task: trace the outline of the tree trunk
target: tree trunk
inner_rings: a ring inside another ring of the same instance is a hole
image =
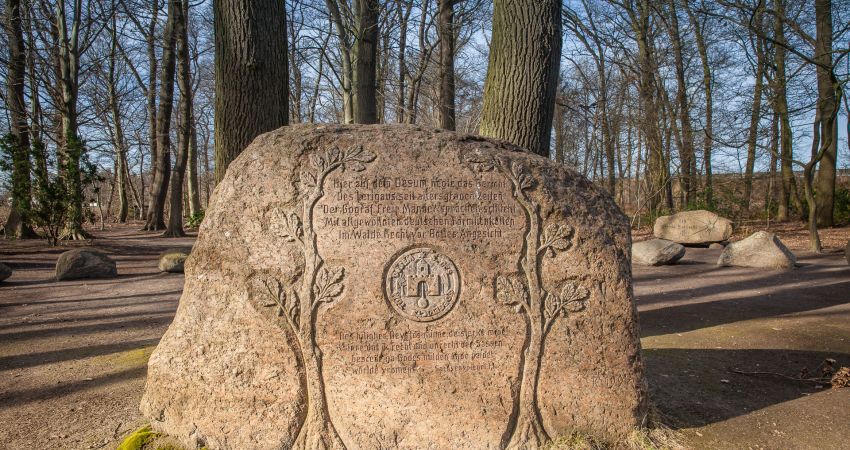
[[[680,172],[681,188],[684,194],[684,206],[690,205],[694,202],[696,194],[696,187],[693,181],[695,155],[693,134],[690,116],[689,102],[687,96],[687,83],[685,75],[685,68],[676,5],[676,0],[668,0],[670,19],[670,26],[669,33],[673,49],[677,82],[677,94],[676,99],[678,106],[678,116],[681,127],[680,156]]]
[[[712,78],[711,69],[707,46],[705,42],[702,27],[695,15],[690,7],[689,1],[685,1],[684,5],[694,32],[701,63],[703,78],[703,84],[706,107],[703,146],[703,154],[705,178],[705,183],[704,196],[706,205],[710,208],[714,206],[713,197],[712,163],[711,164],[713,133],[713,117]]]
[[[747,142],[747,157],[744,178],[744,194],[743,203],[745,212],[749,210],[752,194],[753,176],[756,154],[761,108],[765,63],[764,49],[761,37],[755,37],[756,67],[751,117]],[[756,12],[755,25],[760,33],[761,27],[762,11],[760,7]]]
[[[158,160],[157,135],[157,83],[158,65],[159,61],[156,52],[157,45],[156,40],[156,29],[158,21],[159,7],[160,0],[151,0],[151,20],[149,24],[147,36],[147,55],[149,63],[148,77],[147,96],[148,129],[151,158],[151,177],[156,173],[156,165]],[[144,197],[144,166],[140,166],[140,176],[142,179],[142,197]],[[146,218],[148,216],[143,203],[142,214]],[[149,197],[146,202],[150,205],[153,201],[153,198]],[[151,190],[148,195],[151,195],[153,191]]]
[[[190,135],[187,171],[187,184],[189,204],[189,217],[194,216],[202,211],[200,199],[198,172],[198,158],[197,125],[195,120],[193,108],[189,110],[190,117],[189,121],[190,127]],[[189,17],[187,14],[187,22]]]
[[[82,240],[90,237],[83,229],[84,216],[83,205],[82,179],[80,171],[80,161],[85,150],[79,135],[77,106],[79,83],[79,32],[81,20],[82,0],[75,0],[73,4],[74,10],[69,29],[64,2],[57,2],[56,9],[57,30],[59,39],[59,71],[61,90],[61,102],[60,106],[62,142],[60,156],[61,164],[60,173],[69,192],[68,219],[66,229],[63,234],[63,238],[71,240]]]
[[[22,29],[22,9],[20,0],[6,0],[6,27],[8,39],[9,54],[6,83],[7,91],[6,102],[10,123],[10,133],[13,139],[11,187],[12,201],[10,213],[4,227],[6,238],[31,238],[36,237],[30,223],[29,212],[31,199],[30,156],[30,143],[24,89],[26,74],[26,52]]]
[[[455,47],[454,6],[455,0],[439,0],[438,5],[439,9],[438,32],[440,43],[440,63],[439,67],[440,87],[439,103],[440,123],[440,128],[454,131],[456,127],[455,120],[455,78],[454,69]]]
[[[150,189],[150,198],[144,230],[151,231],[156,231],[165,229],[164,210],[171,172],[171,140],[170,129],[173,106],[176,57],[175,50],[176,36],[182,8],[181,0],[168,0],[168,17],[163,36],[162,63],[159,86],[159,101],[157,115],[157,130],[156,134],[157,148],[157,158],[155,162],[153,179]]]
[[[638,5],[638,11],[628,10],[632,23],[632,27],[638,46],[638,64],[639,70],[638,91],[640,103],[643,110],[643,117],[639,124],[647,151],[647,160],[645,168],[648,180],[647,192],[648,206],[651,213],[656,214],[660,213],[662,202],[662,194],[665,187],[664,152],[658,124],[659,119],[655,99],[656,92],[655,83],[656,77],[652,54],[652,46],[650,40],[650,6],[648,0],[642,0]]]
[[[818,62],[817,69],[818,107],[821,117],[826,118],[836,108],[838,100],[833,89],[832,26],[831,0],[815,0],[816,22],[816,40],[814,60]],[[818,225],[831,228],[834,224],[834,200],[836,176],[837,146],[837,122],[824,120],[820,126],[821,141],[830,143],[819,164],[814,186],[816,194],[817,210],[817,221]]]
[[[162,237],[181,237],[186,235],[183,229],[183,186],[190,145],[192,108],[193,107],[189,47],[187,26],[189,5],[188,0],[183,0],[174,23],[175,28],[177,57],[179,61],[177,65],[177,82],[180,94],[178,121],[177,127],[179,136],[177,151],[171,175],[170,203],[168,225]]]
[[[356,30],[354,42],[352,59],[353,65],[353,97],[354,103],[353,107],[354,123],[367,124],[377,123],[377,106],[376,91],[378,30],[378,14],[379,6],[377,0],[355,0]]]
[[[542,156],[549,156],[553,114],[559,69],[562,37],[561,26],[561,2],[553,0],[494,0],[492,40],[485,86],[480,131],[481,135],[504,139]]]
[[[784,25],[781,18],[784,14],[784,0],[776,0],[776,9],[777,17],[774,21],[774,38],[777,42],[774,52],[774,64],[776,68],[774,78],[774,108],[779,118],[780,128],[780,169],[782,181],[780,185],[780,193],[778,205],[777,220],[786,221],[790,218],[791,200],[795,200],[795,204],[799,203],[792,164],[793,152],[792,130],[790,124],[786,88],[786,75],[785,70],[786,56],[784,32]]]
[[[286,14],[284,2],[273,0],[214,0],[215,44],[215,178],[217,184],[224,176],[228,166],[256,136],[288,124],[288,76],[286,22]]]
[[[116,65],[118,40],[116,22],[116,14],[112,14],[111,24],[111,43],[108,67],[108,100],[114,125],[113,136],[116,157],[115,162],[116,166],[115,173],[119,200],[118,223],[126,223],[129,207],[127,195],[127,185],[128,179],[127,175],[126,146],[118,96],[116,86],[117,82],[116,73]]]
[[[412,1],[399,1],[397,7],[397,12],[399,23],[398,75],[398,83],[399,87],[396,108],[396,121],[399,123],[406,123],[406,108],[405,101],[406,97],[405,86],[408,77],[406,61],[407,34],[409,19],[413,6]]]

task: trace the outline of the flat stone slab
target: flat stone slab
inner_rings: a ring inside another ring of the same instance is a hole
[[[694,211],[686,211],[667,216],[662,216],[657,218],[654,225],[653,233],[656,238],[668,240],[682,244],[691,244],[701,245],[726,241],[731,237],[733,230],[733,222],[710,211],[702,210]]]
[[[117,276],[117,265],[107,255],[100,251],[95,249],[75,249],[62,253],[59,257],[56,264],[55,273],[56,281],[90,278],[109,278]]]
[[[632,261],[637,264],[649,266],[656,266],[673,264],[679,260],[684,256],[686,251],[685,247],[677,243],[671,241],[660,239],[652,239],[645,241],[639,242],[632,244]]]
[[[717,265],[724,266],[733,266],[778,269],[789,269],[794,267],[796,263],[796,257],[780,240],[774,233],[759,231],[740,241],[731,243],[725,247],[718,260]]]
[[[230,166],[211,201],[190,258],[186,262],[186,282],[176,317],[151,357],[141,409],[156,430],[178,437],[188,446],[205,445],[210,448],[463,449],[540,448],[551,438],[579,429],[611,442],[623,439],[645,420],[647,401],[631,287],[629,222],[609,195],[572,170],[499,141],[407,126],[319,126],[295,125],[259,136]]]
[[[160,254],[158,262],[158,268],[161,272],[174,273],[183,273],[185,261],[188,257],[191,250],[190,248],[173,248],[165,251]]]
[[[7,265],[3,263],[0,263],[0,282],[4,281],[5,280],[11,276],[13,272],[11,268]]]

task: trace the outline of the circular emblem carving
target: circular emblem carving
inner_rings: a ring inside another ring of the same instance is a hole
[[[459,275],[455,265],[448,257],[429,247],[416,247],[401,253],[390,263],[385,276],[385,293],[390,304],[402,316],[413,321],[428,322],[441,318],[451,310],[459,297]]]

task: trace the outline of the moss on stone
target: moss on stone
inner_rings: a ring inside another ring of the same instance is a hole
[[[149,441],[157,437],[157,433],[153,432],[149,424],[143,427],[138,429],[132,433],[118,446],[116,450],[142,450]]]

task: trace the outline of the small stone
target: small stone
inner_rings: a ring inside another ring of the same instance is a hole
[[[664,239],[683,244],[705,245],[714,242],[722,242],[727,240],[731,237],[733,230],[733,223],[729,220],[720,216],[713,212],[704,210],[683,211],[670,216],[661,216],[656,219],[653,232],[656,238]]]
[[[191,249],[181,248],[168,249],[159,255],[158,269],[163,272],[176,273],[183,273],[185,261],[187,258]]]
[[[1,282],[8,278],[12,275],[13,272],[11,268],[7,265],[3,263],[0,263],[0,282]]]
[[[637,264],[648,266],[656,266],[673,264],[683,257],[686,251],[685,247],[677,243],[668,240],[660,239],[654,239],[635,243],[632,246],[632,261]]]
[[[725,244],[721,243],[711,243],[708,248],[711,249],[721,249],[725,248]]]
[[[56,264],[55,277],[57,281],[90,278],[111,278],[117,276],[117,268],[115,262],[110,259],[107,255],[100,251],[95,249],[75,249],[62,253],[59,257]]]
[[[732,243],[725,247],[718,260],[717,265],[722,266],[731,266],[778,269],[789,269],[794,267],[796,263],[796,257],[780,240],[774,233],[759,231],[743,240]]]

